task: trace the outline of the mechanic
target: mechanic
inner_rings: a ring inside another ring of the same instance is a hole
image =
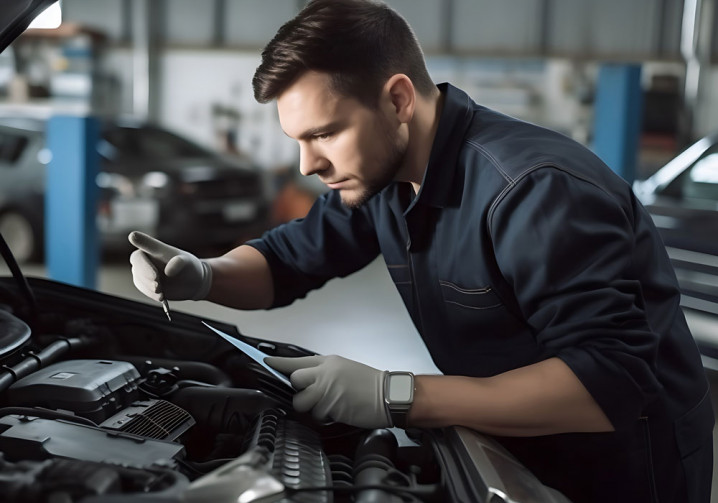
[[[151,299],[206,300],[241,309],[263,309],[287,305],[335,277],[349,276],[381,255],[441,375],[389,373],[335,355],[294,358],[270,357],[267,363],[292,377],[295,410],[365,428],[398,426],[427,428],[460,425],[493,435],[537,476],[575,502],[709,502],[711,481],[713,412],[701,359],[680,307],[678,284],[656,229],[626,183],[587,149],[565,136],[476,105],[463,91],[449,84],[433,84],[420,48],[407,22],[388,6],[368,0],[314,0],[281,28],[264,50],[253,80],[255,98],[263,104],[276,99],[281,127],[299,143],[301,174],[318,176],[331,190],[317,200],[306,218],[291,221],[219,257],[203,259],[137,232],[130,234],[133,281]]]

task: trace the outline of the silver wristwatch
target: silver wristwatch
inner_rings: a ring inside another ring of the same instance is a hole
[[[414,374],[410,372],[386,372],[384,379],[384,400],[392,420],[394,426],[401,428],[405,428],[407,424],[407,420],[408,412],[413,402],[414,396]]]

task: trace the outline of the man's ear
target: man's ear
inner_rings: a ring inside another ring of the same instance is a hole
[[[412,119],[416,105],[416,91],[410,78],[403,74],[395,74],[387,80],[384,86],[383,93],[388,102],[387,105],[391,107],[391,111],[401,123],[407,123]]]

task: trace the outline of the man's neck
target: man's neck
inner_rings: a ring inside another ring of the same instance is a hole
[[[409,144],[407,150],[406,168],[405,180],[410,182],[416,195],[418,194],[427,168],[434,140],[438,127],[444,100],[443,94],[438,90],[429,97],[419,97],[415,114],[410,125]]]

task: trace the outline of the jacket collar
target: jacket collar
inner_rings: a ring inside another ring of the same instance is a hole
[[[457,167],[459,153],[467,131],[472,123],[474,103],[466,93],[448,83],[442,83],[437,86],[444,96],[444,103],[426,171],[418,194],[414,202],[436,207],[445,207],[448,202]]]

